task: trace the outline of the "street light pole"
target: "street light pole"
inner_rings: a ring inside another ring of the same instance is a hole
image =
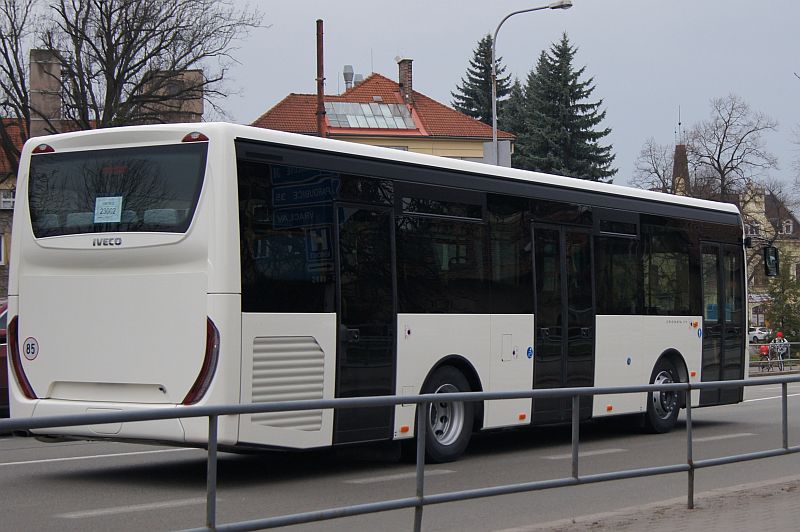
[[[503,24],[511,17],[518,14],[547,9],[569,9],[573,5],[571,0],[557,0],[547,5],[515,11],[505,16],[500,22],[494,32],[492,40],[491,57],[492,106],[492,148],[494,155],[496,165],[499,165],[499,149],[497,135],[497,79],[496,64],[496,42],[498,33]]]

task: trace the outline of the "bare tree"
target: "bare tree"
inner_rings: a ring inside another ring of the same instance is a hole
[[[687,148],[690,163],[699,188],[691,194],[700,193],[707,199],[740,202],[740,209],[747,200],[746,193],[754,183],[765,178],[768,170],[777,169],[777,159],[766,150],[763,137],[764,133],[777,130],[777,122],[763,113],[755,112],[737,95],[711,100],[711,115],[709,119],[698,124],[690,131]]]
[[[0,176],[0,182],[16,174],[19,162],[20,152],[18,140],[25,140],[29,137],[30,114],[29,92],[27,84],[27,71],[26,48],[32,39],[35,25],[34,7],[37,0],[0,0],[0,157],[5,157],[10,167],[10,173]]]
[[[669,146],[658,144],[653,137],[649,137],[643,146],[635,163],[635,171],[631,183],[634,187],[674,194],[676,189],[673,177],[673,148]]]
[[[228,67],[233,60],[234,43],[260,24],[262,17],[258,10],[237,9],[232,0],[56,0],[51,6],[51,20],[41,35],[42,46],[51,52],[62,65],[61,86],[64,114],[72,129],[87,129],[129,124],[170,121],[170,113],[185,113],[187,102],[201,97],[221,113],[216,101],[225,94],[223,82]]]

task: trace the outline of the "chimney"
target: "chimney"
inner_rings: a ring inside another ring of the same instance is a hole
[[[399,68],[399,83],[401,94],[405,103],[413,103],[413,99],[412,92],[413,88],[412,79],[412,65],[413,59],[396,57]]]
[[[352,65],[345,65],[343,71],[343,75],[345,83],[346,91],[353,87],[354,70]]]
[[[670,192],[674,194],[685,196],[687,195],[688,175],[688,160],[686,146],[685,144],[678,144],[675,148],[673,163],[672,184],[672,189]]]
[[[317,130],[320,137],[327,137],[327,130],[325,116],[326,113],[324,103],[324,66],[323,43],[323,20],[319,18],[316,22],[317,68],[317,110],[316,114]]]
[[[30,96],[31,116],[30,137],[52,134],[58,126],[58,122],[61,118],[61,72],[62,68],[54,53],[47,50],[33,49],[30,52]]]

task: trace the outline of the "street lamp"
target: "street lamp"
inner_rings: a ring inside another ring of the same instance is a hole
[[[569,9],[573,5],[571,0],[557,0],[547,5],[520,10],[510,13],[503,18],[498,25],[493,35],[491,54],[492,68],[491,74],[492,88],[492,147],[495,159],[495,165],[499,164],[499,150],[497,136],[497,100],[496,45],[497,36],[500,29],[507,19],[515,15],[523,13],[547,9]]]

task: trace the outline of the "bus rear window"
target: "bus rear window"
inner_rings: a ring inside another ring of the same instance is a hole
[[[52,236],[104,232],[158,232],[181,233],[187,231],[193,217],[202,186],[208,143],[188,143],[186,144],[32,155],[28,192],[33,233],[38,238]]]

